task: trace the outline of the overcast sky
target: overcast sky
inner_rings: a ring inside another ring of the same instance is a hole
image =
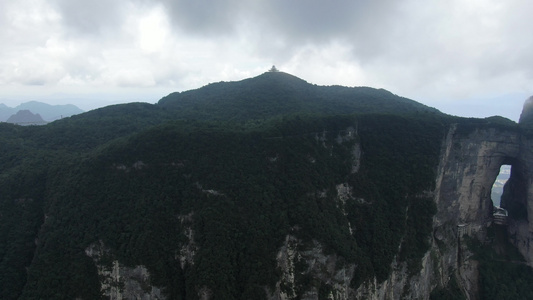
[[[198,88],[211,82],[239,80],[261,74],[274,65],[279,69],[319,85],[367,86],[384,89],[455,115],[481,117],[501,115],[517,121],[524,100],[533,94],[533,31],[531,23],[533,0],[384,0],[380,1],[360,0],[193,0],[187,1],[173,0],[0,0],[0,102],[12,106],[32,99],[53,104],[73,103],[86,110],[114,103],[140,101],[154,103],[170,92]]]

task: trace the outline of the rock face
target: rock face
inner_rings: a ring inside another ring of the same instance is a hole
[[[354,298],[354,291],[350,286],[350,282],[353,277],[355,265],[351,264],[345,264],[342,258],[335,255],[328,255],[324,254],[321,243],[314,241],[312,245],[305,245],[302,241],[291,235],[287,235],[284,244],[279,251],[276,258],[278,266],[282,273],[274,291],[269,291],[267,287],[268,300],[284,300],[301,298],[302,299],[319,299],[319,291],[315,285],[308,285],[303,278],[310,277],[319,282],[320,288],[324,290],[327,295],[327,299],[332,299],[345,300]]]
[[[471,254],[462,242],[464,235],[474,236],[482,241],[486,238],[486,229],[492,222],[492,211],[491,188],[499,172],[501,166],[505,164],[515,165],[519,161],[521,145],[521,137],[517,130],[504,130],[492,128],[477,129],[467,132],[458,129],[457,125],[452,125],[442,147],[440,164],[436,183],[435,200],[437,207],[437,213],[434,218],[434,241],[431,251],[437,254],[440,274],[435,274],[435,281],[441,283],[446,282],[450,276],[455,276],[463,290],[469,299],[477,299],[478,287],[477,263],[471,259]],[[453,273],[449,274],[450,269]]]
[[[367,282],[354,291],[350,299],[429,299],[429,295],[434,288],[445,286],[453,276],[468,299],[479,299],[478,272],[478,263],[465,245],[464,237],[469,236],[484,241],[487,234],[487,227],[491,225],[493,209],[491,197],[491,189],[502,165],[512,165],[512,174],[509,183],[510,197],[501,204],[511,210],[508,231],[513,238],[512,242],[525,257],[530,266],[533,262],[533,237],[533,225],[528,222],[528,216],[533,213],[533,161],[533,138],[516,127],[483,126],[471,128],[455,124],[451,126],[442,144],[441,157],[438,169],[435,188],[433,192],[437,210],[433,220],[432,246],[422,260],[422,270],[413,276],[408,275],[404,264],[393,262],[392,271],[388,279],[380,283],[374,281]]]
[[[533,124],[533,119],[523,119],[522,115],[527,114],[524,110],[521,117],[520,124],[526,128],[522,136],[520,146],[520,153],[513,167],[511,176],[506,187],[509,191],[510,196],[506,198],[502,198],[503,201],[502,206],[509,210],[508,229],[509,235],[513,237],[511,241],[518,249],[526,259],[529,265],[533,267],[533,222],[529,222],[529,216],[533,216],[533,136],[530,132]],[[530,97],[524,106],[525,111],[528,102],[533,106],[533,97]],[[533,111],[531,111],[531,117],[533,118]]]
[[[519,121],[521,124],[529,123],[533,122],[533,96],[532,96],[526,100],[524,104],[523,108]]]
[[[466,226],[469,233],[480,238],[484,238],[484,228],[490,224],[492,215],[492,203],[490,197],[491,188],[499,172],[501,166],[505,164],[516,165],[520,152],[521,137],[517,131],[502,131],[495,129],[476,129],[468,134],[457,133],[457,126],[453,125],[450,130],[442,150],[442,157],[436,184],[435,199],[438,209],[434,222],[434,226],[436,230],[437,239],[445,233],[449,226]]]
[[[100,280],[102,294],[108,299],[114,300],[129,299],[149,300],[154,299],[167,299],[162,294],[162,289],[151,285],[150,280],[150,275],[146,267],[142,266],[129,267],[121,265],[118,260],[112,260],[110,265],[104,261],[110,259],[108,251],[102,243],[94,243],[85,250],[86,254],[94,260],[97,267]]]

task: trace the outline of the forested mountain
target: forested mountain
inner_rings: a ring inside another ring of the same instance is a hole
[[[195,118],[205,120],[228,120],[235,121],[260,120],[293,114],[319,114],[330,115],[362,113],[393,113],[398,114],[410,112],[427,112],[438,113],[437,110],[408,99],[397,96],[385,90],[365,87],[320,86],[314,85],[292,75],[281,72],[268,72],[256,77],[236,82],[223,82],[210,84],[199,89],[180,93],[173,93],[161,99],[158,104],[164,108],[175,110],[178,117],[183,118]]]
[[[393,299],[402,295],[414,298],[440,288],[434,297],[462,294],[448,279],[428,282],[426,289],[410,287],[409,280],[427,271],[427,258],[434,247],[433,219],[437,211],[434,194],[443,143],[452,124],[461,124],[463,136],[479,128],[500,128],[517,131],[515,122],[500,119],[470,120],[451,117],[416,102],[377,89],[315,86],[283,72],[270,72],[244,81],[212,84],[196,90],[168,95],[154,105],[139,103],[111,106],[56,121],[44,126],[23,127],[0,123],[0,299],[261,299],[364,299],[379,289],[379,284],[390,281],[391,274],[401,269],[402,283],[390,284],[399,288]]]

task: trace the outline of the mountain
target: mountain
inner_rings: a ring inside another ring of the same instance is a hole
[[[533,178],[532,134],[522,126],[504,118],[470,119],[448,116],[426,106],[384,91],[369,88],[319,87],[283,72],[270,72],[243,81],[211,84],[196,90],[171,94],[155,104],[133,103],[105,107],[40,126],[18,126],[0,123],[0,299],[467,299],[528,298],[533,280],[528,211],[533,211],[529,192]],[[502,164],[513,166],[501,205],[509,211],[508,225],[493,224],[490,189]]]
[[[20,104],[15,108],[19,110],[26,109],[39,114],[47,121],[52,121],[66,117],[67,117],[85,112],[73,104],[59,105],[51,105],[44,103],[35,101],[31,101]]]
[[[35,114],[39,114],[45,121],[49,122],[66,117],[82,113],[84,111],[72,104],[62,105],[50,105],[45,103],[34,101],[29,101],[21,104],[13,108],[7,106],[3,104],[0,104],[0,121],[5,122],[8,118],[16,113],[21,110],[27,110]]]
[[[0,121],[3,122],[7,121],[7,120],[9,117],[17,112],[18,111],[13,108],[9,107],[4,104],[0,103]]]
[[[19,110],[17,113],[9,117],[6,122],[15,124],[20,125],[43,125],[47,123],[41,118],[42,117],[38,114],[34,114],[32,113],[28,110]]]
[[[240,121],[252,119],[258,120],[292,114],[312,114],[317,113],[330,115],[341,114],[366,113],[404,113],[415,112],[440,113],[436,109],[425,106],[412,100],[397,96],[385,90],[365,87],[317,86],[284,72],[268,72],[256,77],[236,82],[223,82],[210,84],[199,89],[180,93],[173,93],[161,99],[157,104],[163,108],[175,110],[178,117],[188,117],[193,116],[198,119],[207,120],[214,119]]]

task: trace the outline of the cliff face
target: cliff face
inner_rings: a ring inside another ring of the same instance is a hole
[[[366,281],[355,290],[349,283],[357,266],[346,264],[338,264],[338,256],[322,254],[320,243],[304,246],[303,242],[292,236],[287,236],[284,246],[279,250],[277,257],[278,267],[282,273],[274,291],[267,291],[271,299],[295,299],[297,295],[307,299],[318,299],[318,291],[300,285],[298,276],[309,276],[326,284],[331,288],[329,298],[337,299],[428,299],[433,289],[446,286],[453,276],[468,299],[479,299],[479,265],[466,245],[465,235],[484,241],[487,235],[487,228],[492,222],[493,207],[491,197],[491,188],[503,164],[512,165],[517,194],[522,196],[513,202],[528,203],[523,197],[530,192],[520,192],[525,188],[525,177],[529,174],[525,171],[533,167],[533,152],[529,151],[531,142],[515,128],[503,129],[499,127],[483,126],[476,128],[466,128],[454,123],[449,129],[442,143],[440,159],[434,190],[427,193],[432,195],[437,207],[437,212],[433,219],[433,234],[430,238],[431,246],[422,259],[422,268],[415,274],[410,273],[406,263],[395,258],[391,265],[391,273],[385,281],[379,282],[376,278]],[[533,257],[529,248],[529,226],[527,220],[515,220],[510,227],[516,235],[515,243],[531,264]],[[348,183],[337,185],[337,195],[339,203],[343,203],[352,197],[351,192],[353,188]],[[355,165],[360,165],[359,159],[365,160],[364,154],[358,153]]]
[[[146,267],[142,266],[129,267],[122,265],[119,261],[109,257],[109,251],[101,242],[98,244],[93,244],[85,250],[86,255],[93,259],[97,267],[101,286],[101,293],[108,299],[116,300],[127,299],[138,299],[142,300],[157,299],[167,299],[162,294],[162,289],[151,284],[150,279],[150,275]],[[106,258],[108,261],[106,264]]]
[[[530,266],[533,265],[533,231],[533,222],[529,222],[529,216],[533,216],[533,139],[528,136],[523,136],[520,145],[520,152],[516,162],[513,166],[512,173],[507,185],[509,197],[502,197],[502,205],[509,210],[508,233],[512,237],[511,241],[518,249],[525,258]]]
[[[508,231],[513,238],[511,242],[517,247],[530,265],[533,261],[533,247],[530,247],[533,228],[526,217],[533,212],[533,203],[530,199],[533,194],[532,176],[530,171],[533,167],[533,141],[515,129],[492,128],[488,127],[467,130],[457,125],[452,125],[442,145],[441,154],[434,193],[434,199],[438,209],[433,220],[432,246],[422,260],[422,269],[418,274],[410,275],[406,272],[404,263],[393,262],[392,272],[387,280],[383,282],[370,281],[361,286],[353,296],[357,299],[428,299],[432,290],[436,288],[446,286],[451,278],[455,278],[467,299],[479,299],[479,265],[466,245],[465,236],[473,237],[483,242],[487,236],[487,228],[492,222],[493,207],[491,197],[491,189],[502,165],[511,165],[513,172],[509,183],[511,196],[501,205],[516,209],[520,214],[516,216],[510,215]]]
[[[494,129],[477,129],[467,134],[457,132],[457,126],[453,125],[450,130],[442,149],[442,159],[440,163],[436,185],[435,198],[438,210],[434,220],[435,238],[447,242],[446,237],[450,231],[456,232],[459,225],[470,234],[482,239],[485,233],[484,228],[490,224],[492,215],[492,204],[490,196],[491,189],[502,165],[507,164],[516,164],[520,155],[521,137],[517,131],[502,131]]]
[[[514,130],[500,130],[492,128],[484,129],[475,129],[468,133],[458,130],[457,125],[452,125],[443,146],[436,185],[435,196],[435,201],[437,205],[437,213],[434,218],[434,231],[432,251],[437,254],[440,274],[435,274],[435,281],[441,284],[447,281],[450,276],[455,276],[468,299],[477,299],[479,292],[477,262],[471,259],[472,255],[464,244],[463,236],[468,235],[484,241],[486,234],[486,228],[492,223],[492,212],[491,189],[502,165],[506,164],[517,165],[519,161],[522,139],[519,133]]]

